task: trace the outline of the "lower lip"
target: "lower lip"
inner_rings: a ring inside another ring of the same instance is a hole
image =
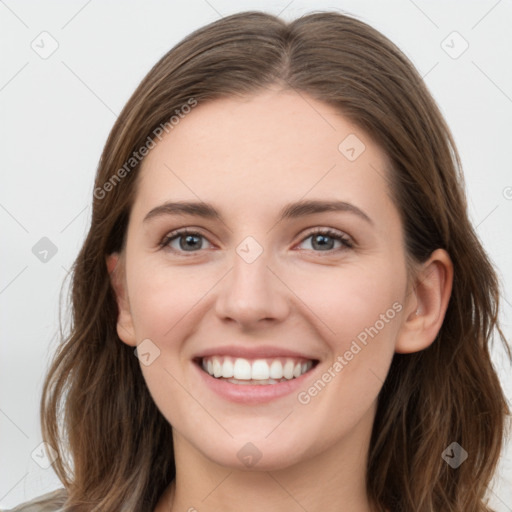
[[[219,379],[211,376],[206,372],[197,364],[193,362],[193,365],[197,370],[206,385],[220,396],[233,402],[248,404],[256,404],[268,402],[290,394],[299,390],[305,384],[305,380],[309,378],[319,363],[305,373],[298,377],[285,382],[275,384],[261,385],[238,385],[223,379]]]

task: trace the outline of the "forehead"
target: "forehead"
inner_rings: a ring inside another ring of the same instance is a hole
[[[145,157],[139,174],[137,197],[139,202],[153,204],[176,197],[195,200],[221,197],[256,207],[304,197],[334,199],[368,196],[366,201],[371,202],[373,196],[388,193],[386,180],[388,161],[386,155],[366,134],[333,107],[308,96],[291,91],[271,90],[242,98],[224,98],[200,104],[190,111]]]

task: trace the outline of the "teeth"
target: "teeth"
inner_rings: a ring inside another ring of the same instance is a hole
[[[230,379],[226,379],[231,383],[241,385],[267,385],[276,384],[281,382],[285,382],[287,379],[283,379],[285,378],[279,380],[269,379],[259,381],[251,380],[244,380]]]
[[[270,370],[270,378],[275,379],[279,379],[283,378],[283,368],[281,363],[279,360],[275,360],[271,363]]]
[[[224,378],[230,378],[234,377],[234,367],[233,363],[230,358],[225,358],[222,367],[222,372],[221,376]]]
[[[300,360],[288,358],[261,359],[251,360],[240,358],[235,359],[225,356],[213,356],[203,358],[201,364],[204,371],[216,378],[232,379],[229,382],[242,383],[238,381],[262,381],[259,383],[272,384],[291,379],[296,378],[305,373],[313,366],[313,361]]]
[[[240,359],[236,359],[234,366],[234,378],[242,380],[251,380],[251,365],[249,361],[244,359],[238,358]]]
[[[270,374],[270,370],[269,366],[265,360],[259,360],[253,361],[252,365],[251,380],[264,380],[268,379]]]
[[[293,378],[294,366],[294,362],[291,360],[287,360],[284,366],[283,370],[283,374],[286,379],[291,379]]]
[[[218,358],[214,358],[213,361],[213,373],[215,378],[222,376],[222,366],[219,359]]]

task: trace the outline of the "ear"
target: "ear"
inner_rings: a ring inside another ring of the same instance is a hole
[[[117,332],[120,339],[127,344],[136,347],[136,338],[128,298],[124,268],[124,259],[117,253],[112,253],[106,257],[106,263],[108,272],[110,277],[110,281],[116,297],[118,307]]]
[[[447,252],[442,249],[438,249],[431,254],[427,261],[420,266],[405,302],[404,320],[395,345],[395,352],[400,353],[410,353],[423,350],[433,343],[442,325],[448,305],[452,289],[453,277],[453,265]]]

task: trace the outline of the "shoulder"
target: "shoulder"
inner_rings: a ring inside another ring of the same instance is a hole
[[[23,503],[12,509],[6,510],[0,510],[0,512],[59,512],[65,502],[67,497],[66,489],[62,488],[37,497],[27,502]]]

